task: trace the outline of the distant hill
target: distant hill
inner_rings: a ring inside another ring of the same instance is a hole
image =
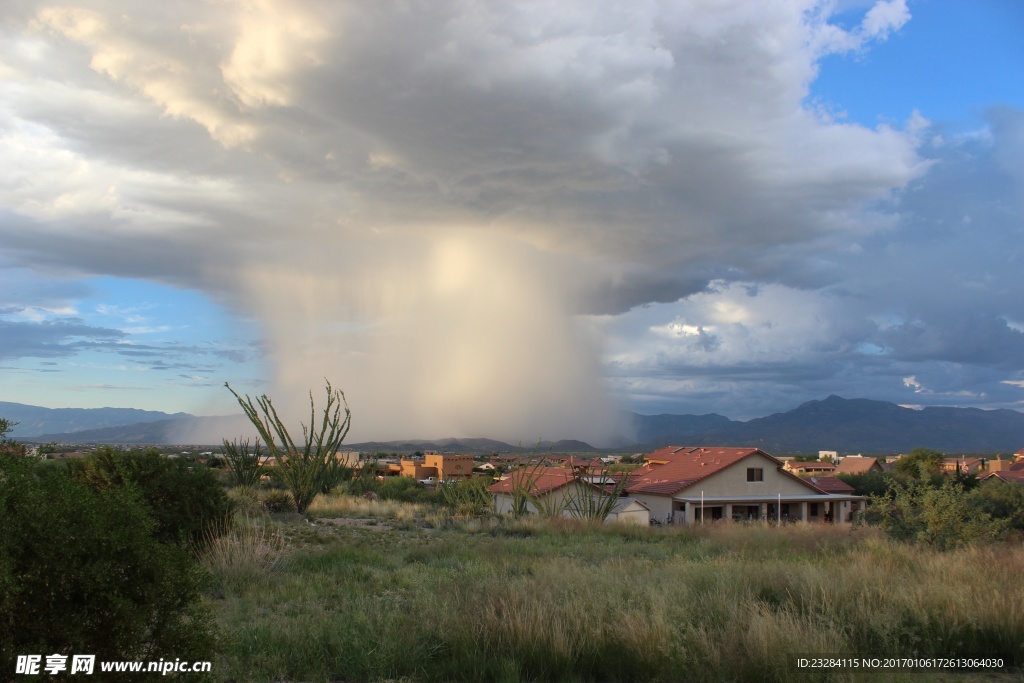
[[[815,453],[820,450],[836,450],[844,452],[899,453],[919,446],[954,452],[984,452],[1013,451],[1024,447],[1024,413],[1011,410],[984,410],[972,408],[931,407],[918,410],[904,408],[892,403],[865,399],[846,399],[833,395],[823,400],[807,402],[790,411],[742,422],[732,421],[720,428],[697,434],[687,433],[672,434],[668,427],[657,432],[638,433],[638,440],[645,444],[675,443],[757,447],[774,454],[797,453]]]
[[[429,451],[463,453],[480,453],[515,452],[531,453],[536,449],[538,453],[574,453],[595,452],[599,450],[584,442],[575,440],[561,440],[556,442],[544,441],[537,444],[512,445],[505,442],[482,438],[450,438],[438,440],[417,440],[378,442],[379,441],[345,444],[346,449],[367,452],[379,451],[383,452],[406,453],[418,451]]]
[[[1007,452],[1024,448],[1024,413],[1012,410],[934,407],[921,410],[906,409],[889,402],[831,396],[823,400],[810,401],[792,410],[742,422],[719,415],[649,415],[628,414],[636,433],[632,444],[615,450],[647,451],[669,444],[739,446],[759,447],[772,454],[816,453],[820,450],[835,450],[845,453],[901,453],[920,446],[951,452]],[[47,409],[13,403],[0,403],[0,416],[23,422],[15,433],[17,438],[45,441],[124,444],[214,444],[225,438],[254,433],[243,416],[203,418],[129,409]],[[468,453],[507,452],[544,452],[579,453],[599,451],[585,442],[569,440],[516,445],[485,438],[453,438],[449,439],[382,441],[345,444],[345,448],[362,451],[406,452],[425,451]],[[39,424],[70,424],[74,428],[42,432]],[[109,425],[119,417],[133,422],[119,425]]]
[[[29,438],[52,433],[71,433],[102,428],[194,417],[186,413],[167,414],[163,412],[124,408],[94,408],[90,409],[72,408],[53,409],[11,402],[0,402],[0,416],[17,423],[11,434],[15,438]]]
[[[64,433],[53,433],[21,438],[39,442],[56,442],[91,444],[123,444],[146,445],[175,444],[219,444],[222,438],[233,438],[253,434],[253,428],[243,416],[209,417],[188,416],[183,418],[169,419]]]
[[[643,415],[635,413],[626,413],[627,424],[632,424],[637,441],[641,443],[656,443],[664,441],[684,441],[698,435],[726,430],[734,425],[741,424],[719,414],[689,415],[664,414],[658,415]]]

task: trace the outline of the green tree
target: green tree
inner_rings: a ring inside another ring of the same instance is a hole
[[[326,403],[317,427],[317,411],[313,397],[310,391],[310,424],[301,423],[303,438],[301,445],[296,443],[285,426],[268,396],[264,394],[254,399],[247,395],[243,398],[226,383],[226,387],[234,396],[277,463],[277,474],[293,495],[298,513],[305,513],[317,494],[322,492],[326,483],[334,477],[338,476],[334,461],[338,450],[349,430],[351,422],[351,413],[344,395],[340,390],[333,390],[329,380],[326,384]]]
[[[910,454],[904,456],[897,461],[895,466],[896,472],[904,476],[922,479],[942,474],[945,455],[940,451],[924,448],[914,448]]]
[[[836,475],[837,478],[854,488],[855,495],[870,496],[883,495],[888,489],[892,478],[888,473],[884,472],[873,471],[861,474],[856,474],[840,473]]]
[[[995,519],[969,500],[961,485],[948,480],[941,487],[930,487],[914,480],[904,486],[894,483],[884,495],[873,497],[869,510],[886,534],[895,539],[919,543],[936,549],[943,550],[994,540],[1003,536],[1010,525],[1006,519]]]
[[[183,547],[160,543],[153,534],[156,525],[137,487],[119,485],[99,490],[69,477],[66,471],[45,467],[31,459],[0,456],[0,627],[0,662],[11,663],[17,654],[88,653],[103,659],[154,661],[161,659],[211,659],[214,633],[212,617],[200,601],[204,575]]]
[[[230,507],[226,493],[212,472],[206,468],[163,456],[155,448],[123,452],[104,445],[83,460],[70,463],[70,470],[73,478],[98,490],[105,490],[116,487],[136,487],[156,522],[154,533],[157,539],[163,542],[198,548],[208,540],[211,534],[218,535],[224,531]]]
[[[1011,528],[1020,531],[1024,531],[1024,484],[1013,482],[1004,482],[994,477],[986,481],[982,482],[968,494],[969,501],[985,513],[996,519],[1005,519]]]
[[[5,418],[0,418],[0,455],[6,454],[7,455],[24,456],[26,452],[24,445],[16,442],[8,437],[18,423],[9,420]]]

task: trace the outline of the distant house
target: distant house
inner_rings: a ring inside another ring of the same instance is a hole
[[[647,505],[654,519],[689,524],[721,520],[783,520],[851,522],[853,513],[863,505],[863,497],[847,492],[830,492],[784,469],[780,461],[757,448],[691,447],[673,447],[662,448],[645,456],[646,465],[632,473],[626,491],[630,496]]]
[[[986,469],[990,472],[1006,471],[1011,470],[1014,463],[1010,460],[1003,460],[1001,455],[997,455],[996,459],[990,459],[986,464]]]
[[[574,502],[587,498],[591,499],[598,497],[607,499],[608,494],[602,487],[589,483],[565,467],[528,467],[515,470],[487,488],[492,496],[494,512],[508,514],[514,512],[518,500],[526,512],[533,514],[550,514],[563,517],[573,517]],[[616,499],[614,506],[605,521],[649,524],[650,512],[644,503],[631,498],[620,497]]]
[[[421,480],[432,478],[436,481],[448,481],[454,479],[471,477],[474,464],[473,456],[467,455],[458,455],[427,453],[421,458],[402,458],[400,464],[400,475]]]
[[[882,472],[884,468],[882,466],[876,458],[859,456],[847,456],[842,459],[835,471],[836,474],[848,474],[855,475],[866,474],[870,472]]]
[[[968,474],[980,472],[985,462],[980,458],[960,458],[946,457],[943,462],[943,471],[948,472],[959,472],[963,474]]]
[[[830,462],[822,461],[802,461],[790,460],[785,462],[785,469],[790,472],[803,476],[812,475],[828,475],[832,473],[836,470],[836,465]]]

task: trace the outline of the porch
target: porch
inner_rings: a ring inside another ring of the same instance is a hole
[[[768,523],[813,522],[846,524],[852,522],[853,515],[863,507],[863,496],[827,494],[806,496],[789,495],[736,497],[694,497],[690,495],[673,496],[671,521],[675,524],[690,525],[723,521],[750,522],[759,521]]]

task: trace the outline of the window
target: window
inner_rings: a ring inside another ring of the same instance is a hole
[[[747,482],[759,482],[763,481],[763,468],[747,468]]]
[[[815,517],[819,515],[819,503],[810,503],[810,508],[809,515]]]

